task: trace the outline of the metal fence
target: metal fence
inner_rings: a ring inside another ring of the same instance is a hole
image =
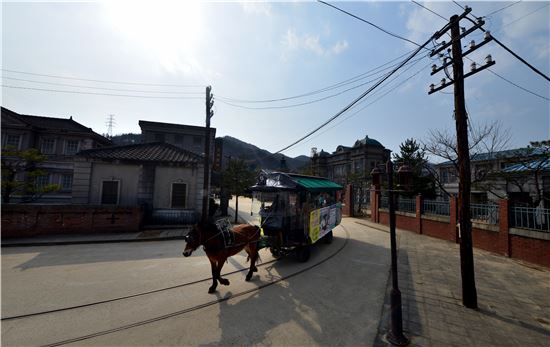
[[[198,220],[198,216],[195,210],[177,209],[155,209],[147,212],[145,216],[145,223],[149,225],[188,225],[195,224]]]
[[[385,208],[385,209],[389,208],[389,202],[388,197],[381,197],[380,200],[380,208]]]
[[[450,202],[429,200],[425,200],[423,201],[422,210],[422,214],[437,215],[446,216],[450,216]]]
[[[397,204],[397,211],[412,213],[416,213],[416,199],[411,199],[399,198]]]
[[[363,189],[363,193],[361,197],[361,195],[358,189],[357,189],[354,194],[355,198],[355,203],[356,205],[360,203],[361,201],[362,207],[368,207],[370,204],[370,191],[366,189]]]
[[[499,206],[495,204],[470,204],[471,218],[472,221],[481,222],[492,224],[499,224]]]
[[[539,208],[519,207],[510,207],[510,223],[512,227],[530,229],[538,231],[546,232],[550,232],[550,209]]]

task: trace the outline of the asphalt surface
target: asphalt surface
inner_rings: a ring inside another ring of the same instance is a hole
[[[315,246],[308,263],[300,263],[291,257],[270,263],[272,257],[266,249],[261,251],[262,266],[251,282],[244,282],[245,272],[239,272],[226,276],[231,282],[230,286],[219,286],[216,294],[206,293],[211,280],[199,281],[210,277],[210,264],[201,249],[188,258],[180,256],[185,243],[180,240],[151,242],[3,248],[2,256],[2,346],[30,346],[72,342],[78,345],[104,346],[109,345],[349,345],[372,345],[377,333],[389,268],[387,234],[379,231],[365,232],[365,227],[350,220],[345,220],[335,231],[334,243],[327,245],[322,243]],[[157,292],[80,308],[18,319],[5,319],[14,316],[113,299],[150,291]],[[241,253],[227,261],[222,273],[247,267],[245,254]],[[195,281],[199,282],[183,286],[179,285]],[[244,207],[244,199],[238,203]],[[228,300],[217,303],[220,298]]]

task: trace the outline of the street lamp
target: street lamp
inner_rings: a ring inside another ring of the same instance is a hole
[[[386,164],[386,169],[388,184],[387,190],[388,194],[389,219],[391,251],[391,260],[392,288],[390,294],[391,311],[390,320],[390,330],[386,336],[387,340],[394,345],[401,346],[408,345],[409,339],[403,335],[402,314],[402,308],[401,293],[398,286],[397,257],[396,234],[395,230],[396,226],[395,208],[393,182],[393,163],[389,159]],[[403,165],[398,170],[399,185],[403,187],[410,187],[410,183],[412,179],[412,170],[407,165]],[[378,190],[380,186],[380,180],[381,170],[374,168],[371,173],[375,187]]]

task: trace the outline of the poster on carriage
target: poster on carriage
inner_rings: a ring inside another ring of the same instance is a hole
[[[312,211],[310,214],[310,224],[309,228],[311,241],[314,243],[331,231],[335,226],[339,224],[339,219],[341,218],[340,207],[338,204],[336,204],[329,207],[326,207]]]

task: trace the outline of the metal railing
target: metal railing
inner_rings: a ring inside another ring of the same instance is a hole
[[[539,208],[519,207],[510,207],[510,223],[512,227],[519,228],[529,229],[544,232],[550,232],[550,209]]]
[[[381,197],[380,200],[380,208],[385,208],[385,209],[389,208],[389,201],[388,197]]]
[[[364,208],[370,205],[370,191],[365,189],[364,190],[361,198],[358,190],[356,190],[354,195],[355,197],[355,202],[357,205],[360,201]]]
[[[397,202],[396,210],[398,211],[412,213],[416,213],[416,199],[411,199],[399,198]]]
[[[422,209],[422,214],[437,215],[446,216],[450,216],[450,202],[446,201],[423,200]]]
[[[499,224],[499,206],[495,204],[471,204],[470,207],[471,216],[471,220],[477,222],[482,222],[490,224]]]

